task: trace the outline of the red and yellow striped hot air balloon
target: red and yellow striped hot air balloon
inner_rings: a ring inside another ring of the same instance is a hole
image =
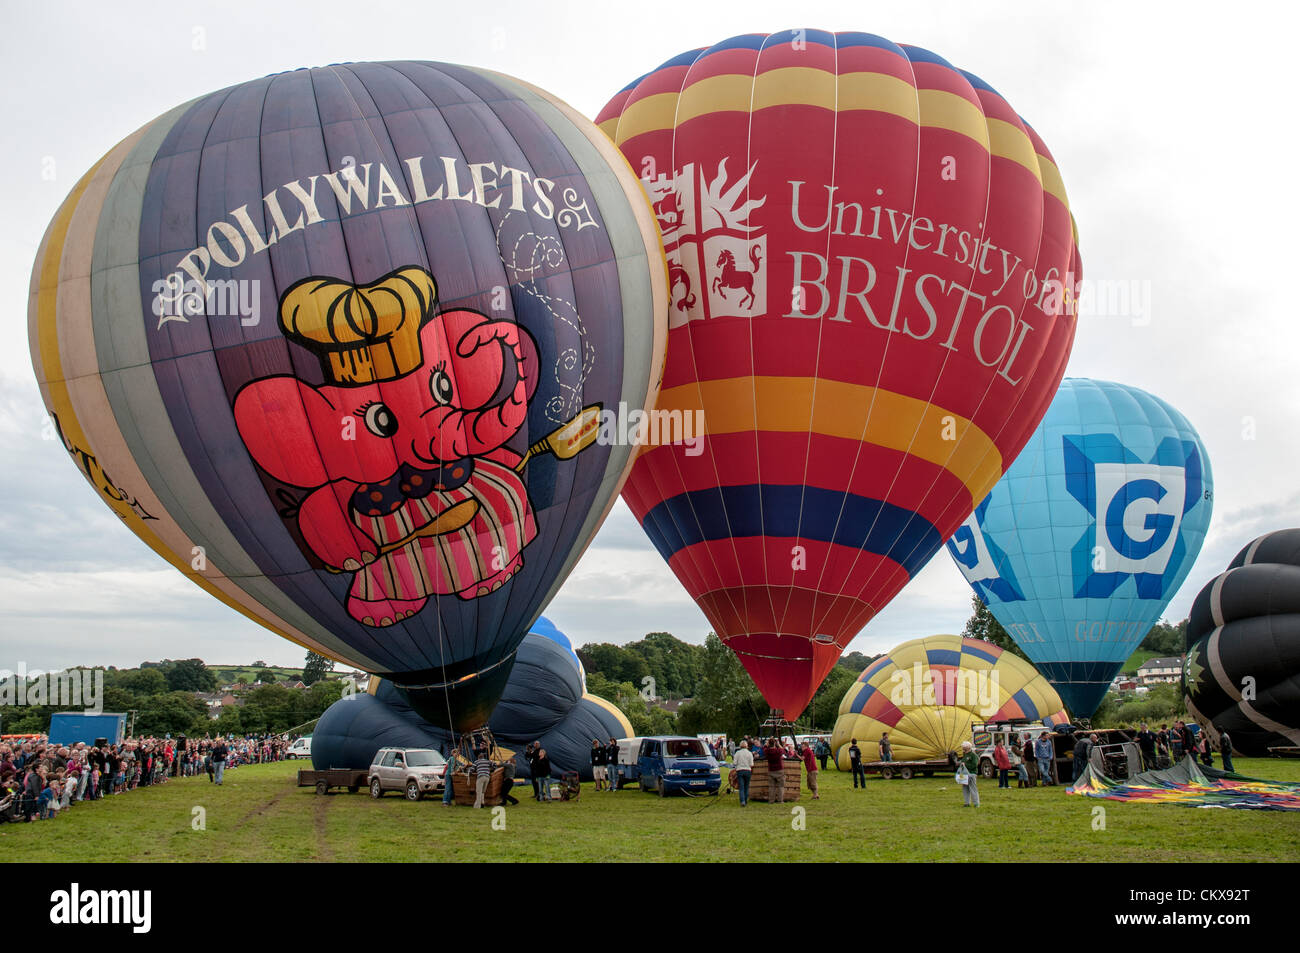
[[[1076,328],[1070,306],[1081,269],[1061,175],[1045,145],[993,88],[929,52],[865,34],[799,30],[770,35],[744,35],[677,57],[620,91],[596,119],[643,178],[663,234],[672,286],[668,356],[659,407],[659,441],[642,452],[623,494],[651,539],[775,708],[793,718],[804,707],[845,646],[927,561],[988,492],[1033,432],[1062,378]]]

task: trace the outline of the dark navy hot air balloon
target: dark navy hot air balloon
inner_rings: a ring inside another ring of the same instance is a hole
[[[157,552],[215,596],[288,639],[391,680],[427,718],[458,728],[483,724],[504,685],[517,644],[571,569],[618,493],[632,460],[631,447],[594,444],[601,407],[654,404],[666,323],[666,274],[650,208],[625,161],[593,125],[547,94],[501,74],[446,64],[396,62],[344,65],[273,75],[193,100],[143,127],[103,158],[76,186],[46,233],[32,276],[30,342],[40,388],[67,450],[111,508]]]
[[[1206,535],[1212,511],[1213,485],[1209,461],[1199,437],[1183,415],[1163,401],[1133,386],[1067,377],[1027,446],[987,497],[948,543],[950,553],[968,582],[1042,674],[1050,680],[1075,718],[1094,713],[1125,661],[1140,644],[1190,571]]]
[[[1233,559],[1227,571],[1210,581],[1196,597],[1187,626],[1184,687],[1189,715],[1203,723],[1216,739],[1220,730],[1227,730],[1235,749],[1247,755],[1264,756],[1270,746],[1300,747],[1300,529],[1286,529],[1267,534],[1248,545]]]
[[[739,36],[676,57],[618,92],[597,118],[645,181],[663,234],[673,292],[661,414],[676,414],[680,431],[641,454],[623,495],[646,533],[772,706],[796,718],[849,642],[925,564],[1002,475],[1044,414],[1066,365],[1076,326],[1067,298],[1082,273],[1063,178],[1041,138],[990,85],[926,50],[867,34],[796,30]]]
[[[555,775],[574,770],[585,780],[592,780],[591,742],[631,736],[633,730],[622,712],[610,702],[586,692],[585,673],[569,639],[543,616],[520,644],[508,682],[489,723],[499,750],[516,756],[517,777],[529,777],[529,767],[522,753],[528,744],[539,740],[547,751]],[[431,747],[448,753],[454,745],[450,733],[421,719],[387,681],[381,681],[373,694],[358,695],[338,701],[323,714],[312,736],[312,757],[315,768],[345,767],[361,769],[368,768],[379,748],[389,746]]]

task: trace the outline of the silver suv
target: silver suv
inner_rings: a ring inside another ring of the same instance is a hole
[[[379,798],[387,791],[404,791],[408,800],[419,801],[425,793],[442,791],[447,764],[442,755],[435,750],[420,748],[382,748],[377,753],[368,771],[371,797]]]

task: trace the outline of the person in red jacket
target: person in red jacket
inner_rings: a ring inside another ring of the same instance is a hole
[[[769,784],[768,803],[784,803],[784,753],[782,748],[774,737],[765,748],[765,753],[769,776]]]
[[[1009,773],[1011,765],[1008,753],[1001,736],[999,736],[993,752],[995,764],[999,770],[999,788],[1009,788]]]
[[[812,746],[805,742],[802,747],[802,758],[807,774],[807,784],[813,800],[819,799],[818,786],[819,767]]]

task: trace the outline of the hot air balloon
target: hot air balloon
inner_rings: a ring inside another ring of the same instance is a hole
[[[1057,692],[1027,661],[987,641],[952,635],[939,635],[906,641],[871,663],[845,693],[830,743],[839,770],[849,770],[849,744],[856,737],[865,760],[874,760],[881,733],[888,732],[895,761],[942,759],[972,739],[972,726],[979,723],[1025,719],[1050,725],[1068,722]]]
[[[515,665],[489,723],[499,751],[515,754],[517,777],[529,777],[529,767],[522,750],[531,742],[542,741],[555,771],[576,771],[588,782],[593,778],[590,760],[591,741],[632,736],[633,730],[625,715],[609,701],[586,692],[584,671],[569,639],[545,617],[541,617],[517,649]],[[388,746],[430,747],[448,752],[455,743],[449,732],[420,718],[387,680],[380,680],[373,694],[358,695],[336,701],[323,715],[312,737],[312,763],[319,770],[334,767],[367,769],[380,748]]]
[[[1095,711],[1127,658],[1136,650],[1190,571],[1206,535],[1212,511],[1213,482],[1206,450],[1186,417],[1163,401],[1138,388],[1111,382],[1067,377],[1026,449],[947,545],[960,571],[1013,639],[1056,688],[1074,717],[1087,718]]]
[[[128,137],[79,181],[47,230],[31,279],[30,342],[41,393],[68,453],[107,504],[154,550],[217,598],[289,640],[390,680],[425,717],[458,729],[483,725],[509,674],[515,648],[573,566],[615,499],[631,463],[631,448],[594,441],[602,406],[645,408],[655,401],[666,326],[666,276],[653,218],[633,173],[596,127],[548,94],[501,74],[448,64],[393,62],[348,64],[279,74],[225,89],[177,107]]]
[[[932,53],[867,34],[796,30],[739,36],[674,58],[617,93],[596,119],[642,175],[662,232],[673,287],[659,439],[641,453],[623,494],[633,513],[725,643],[736,652],[770,704],[792,718],[801,712],[850,639],[911,579],[991,488],[1038,424],[1064,371],[1076,324],[1068,303],[1081,271],[1065,189],[1047,147],[994,89]]]
[[[1217,741],[1220,730],[1228,731],[1233,748],[1249,756],[1266,756],[1270,747],[1300,747],[1300,529],[1285,529],[1258,538],[1237,554],[1226,571],[1213,579],[1197,595],[1187,625],[1184,688],[1189,715],[1201,722]]]

